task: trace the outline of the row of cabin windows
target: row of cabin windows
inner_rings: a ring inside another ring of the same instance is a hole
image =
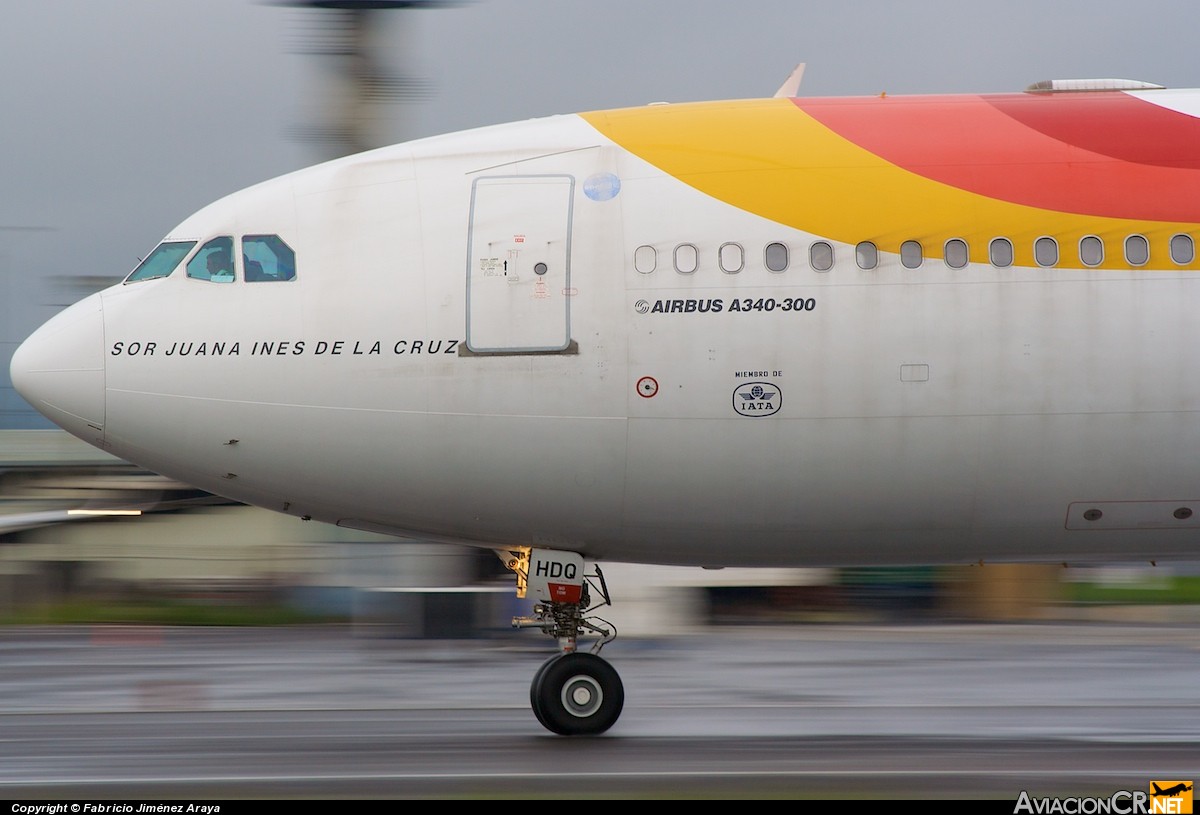
[[[718,247],[718,267],[727,274],[737,274],[745,268],[745,250],[739,243],[727,242]],[[684,243],[676,246],[672,253],[672,266],[679,274],[692,274],[698,270],[700,263],[699,251],[694,244]],[[1078,243],[1078,259],[1084,266],[1095,267],[1103,263],[1105,256],[1104,240],[1096,236],[1085,236]],[[1143,235],[1130,235],[1124,241],[1124,258],[1132,266],[1144,266],[1150,260],[1150,243]],[[1060,262],[1060,248],[1057,239],[1044,235],[1034,242],[1034,259],[1040,267],[1054,267]],[[988,263],[997,268],[1009,268],[1014,263],[1014,246],[1008,238],[995,238],[988,243]],[[956,238],[946,241],[943,248],[943,260],[952,269],[963,269],[970,263],[970,248],[965,240]],[[764,247],[763,262],[768,270],[776,273],[786,271],[790,265],[790,249],[785,243],[775,242]],[[1179,265],[1189,264],[1195,259],[1195,243],[1188,234],[1176,234],[1169,240],[1169,253],[1172,261]],[[817,241],[809,246],[808,261],[811,268],[819,272],[830,271],[834,264],[834,248],[829,242]],[[909,269],[919,269],[925,258],[923,245],[914,239],[901,243],[899,256],[901,265]],[[865,240],[855,246],[855,259],[859,269],[872,270],[878,267],[880,255],[877,245]],[[648,275],[658,267],[658,252],[653,246],[643,245],[634,250],[634,265],[637,272]]]

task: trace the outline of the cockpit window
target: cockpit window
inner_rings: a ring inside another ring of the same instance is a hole
[[[187,264],[187,277],[214,282],[230,282],[234,281],[233,258],[233,238],[228,236],[222,236],[209,241],[202,246]]]
[[[164,242],[157,246],[126,278],[125,282],[131,282],[166,277],[170,275],[182,259],[195,245],[196,241],[181,241],[179,242]]]
[[[285,281],[293,280],[296,275],[295,252],[277,235],[247,235],[242,238],[242,244],[245,279],[248,282]]]

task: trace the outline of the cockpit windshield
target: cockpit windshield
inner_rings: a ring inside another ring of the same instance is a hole
[[[177,267],[180,262],[195,245],[196,241],[181,241],[179,242],[164,242],[157,246],[128,276],[124,282],[129,282],[166,277]]]
[[[242,239],[244,270],[246,282],[281,281],[290,281],[296,278],[296,260],[294,251],[278,235],[270,234],[246,235]]]
[[[208,241],[201,247],[187,265],[187,278],[226,283],[234,281],[233,256],[233,238],[229,236],[222,236]]]

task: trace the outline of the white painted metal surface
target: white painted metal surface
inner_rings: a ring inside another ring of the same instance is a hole
[[[1171,514],[1200,502],[1200,323],[1200,279],[1194,271],[1154,267],[1130,271],[993,267],[977,258],[963,271],[930,262],[914,272],[890,255],[868,272],[855,265],[855,247],[765,219],[706,195],[614,145],[579,117],[556,117],[415,142],[308,169],[227,197],[182,222],[168,238],[202,241],[216,235],[279,233],[297,253],[296,281],[218,286],[175,275],[112,287],[49,322],[14,356],[14,382],[30,400],[74,433],[127,460],[230,498],[350,527],[491,547],[534,546],[574,551],[591,558],[687,565],[776,566],[1026,559],[1193,557],[1200,549],[1196,519]],[[804,248],[817,239],[831,243],[835,267],[817,274],[797,250],[786,273],[763,266],[763,247],[777,241]],[[1084,514],[1092,502],[1131,507],[1122,523],[1090,523]],[[669,268],[678,245],[695,245],[700,268],[688,275]],[[722,271],[717,260],[731,241],[745,248],[746,268]],[[656,249],[652,274],[634,267],[641,246]],[[493,260],[515,258],[517,279],[497,275]]]

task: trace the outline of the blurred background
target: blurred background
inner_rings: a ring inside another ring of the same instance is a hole
[[[0,536],[0,622],[248,623],[352,620],[390,637],[513,636],[508,620],[527,611],[511,595],[512,580],[492,554],[357,533],[240,506],[124,464],[54,429],[15,394],[8,378],[8,359],[25,336],[61,308],[122,278],[178,221],[223,194],[312,163],[406,139],[531,117],[653,102],[771,96],[798,63],[807,63],[799,95],[1020,91],[1035,80],[1117,76],[1184,88],[1199,85],[1193,52],[1200,6],[1152,0],[1131,8],[1111,0],[988,3],[796,2],[489,0],[454,2],[191,0],[57,0],[0,6],[0,317],[0,512],[9,516],[9,531]],[[1127,566],[986,565],[954,568],[722,571],[613,566],[604,566],[617,603],[608,615],[625,634],[657,635],[715,625],[894,619],[1187,619],[1200,605],[1200,569],[1190,564]],[[149,510],[139,517],[65,520],[64,509],[132,505]]]

